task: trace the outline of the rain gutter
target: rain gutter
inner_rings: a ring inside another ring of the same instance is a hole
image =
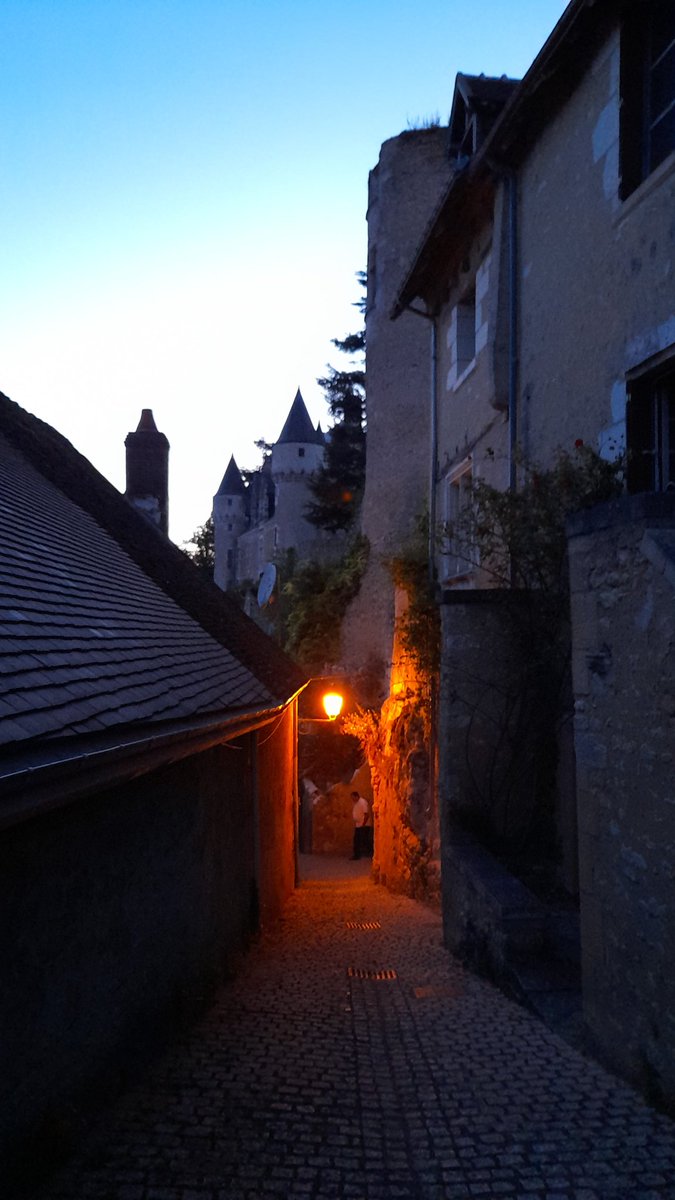
[[[297,692],[285,702],[268,709],[244,709],[229,715],[211,715],[190,721],[172,722],[162,729],[120,739],[113,733],[106,739],[88,739],[85,747],[67,744],[71,739],[41,745],[33,750],[32,761],[25,761],[32,752],[28,746],[18,754],[0,764],[0,828],[16,824],[40,812],[62,806],[99,790],[113,786],[220,744],[224,744],[269,723],[284,712],[297,696]]]
[[[438,443],[437,388],[438,357],[437,350],[437,323],[436,314],[427,312],[408,304],[402,309],[430,322],[430,383],[429,406],[430,437],[429,444],[429,488],[428,501],[429,517],[428,540],[428,571],[430,588],[433,589],[435,581],[435,538],[436,516],[436,484]]]
[[[509,487],[511,491],[516,491],[517,481],[518,409],[518,379],[519,373],[518,350],[518,325],[519,303],[518,278],[518,199],[517,178],[514,170],[510,169],[506,175],[508,194],[508,228],[509,232],[508,259],[508,286],[509,300],[508,304],[509,334],[508,391],[509,441]]]

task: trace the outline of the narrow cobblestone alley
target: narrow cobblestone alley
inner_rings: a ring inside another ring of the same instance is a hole
[[[41,1200],[72,1200],[97,1196],[115,1200],[251,1200],[258,1197],[371,1200],[414,1198],[518,1198],[525,1200],[651,1200],[675,1196],[675,1125],[643,1104],[636,1094],[578,1053],[491,986],[454,963],[442,947],[440,917],[423,906],[371,884],[365,864],[355,862],[306,882],[293,896],[280,929],[254,946],[237,980],[225,989],[208,1017],[147,1076],[90,1139],[80,1157],[41,1194]]]

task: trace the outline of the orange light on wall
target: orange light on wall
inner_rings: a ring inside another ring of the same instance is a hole
[[[342,695],[336,692],[328,692],[323,697],[323,706],[329,720],[335,720],[339,715],[341,711],[343,703],[343,699]]]

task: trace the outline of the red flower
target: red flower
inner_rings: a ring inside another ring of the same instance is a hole
[[[576,439],[574,445],[576,449],[583,447],[584,443],[583,439]]]

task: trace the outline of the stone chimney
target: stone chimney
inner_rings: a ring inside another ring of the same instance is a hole
[[[165,435],[158,431],[150,409],[143,409],[138,427],[135,432],[130,432],[125,439],[126,455],[126,497],[140,512],[161,529],[163,533],[168,534],[168,467],[169,443]]]

